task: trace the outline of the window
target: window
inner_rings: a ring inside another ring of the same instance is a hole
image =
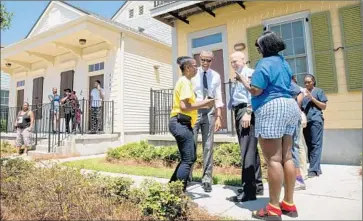
[[[133,18],[134,14],[134,10],[132,9],[130,10],[129,11],[129,18]]]
[[[0,93],[0,105],[3,106],[8,106],[9,102],[9,91],[3,90],[1,90]]]
[[[144,6],[139,6],[139,15],[143,15],[144,13]]]
[[[21,87],[25,85],[25,80],[21,80],[23,81],[18,81],[17,83],[17,87]]]
[[[89,72],[93,72],[101,70],[104,70],[104,62],[102,62],[98,63],[89,65]]]
[[[274,32],[283,39],[286,45],[286,49],[283,51],[281,53],[289,64],[292,70],[293,74],[297,74],[297,81],[300,86],[304,86],[304,76],[311,71],[309,71],[309,56],[307,44],[307,39],[305,23],[305,19],[301,18],[302,19],[292,20],[275,24],[269,24],[268,29]]]
[[[196,38],[192,39],[192,48],[195,48],[204,46],[218,43],[222,42],[222,33],[216,33],[218,34],[214,34],[198,38]]]

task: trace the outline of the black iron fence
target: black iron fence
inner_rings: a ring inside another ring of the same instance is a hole
[[[114,134],[114,102],[112,101],[91,102],[85,99],[79,100],[78,108],[69,110],[62,104],[59,108],[54,108],[54,104],[50,103],[34,105],[30,105],[30,109],[34,112],[35,119],[33,131],[34,143],[35,146],[40,145],[47,146],[48,152],[56,152],[56,147],[64,145],[65,139],[71,134]],[[0,129],[2,133],[16,133],[15,123],[18,113],[22,107],[0,107]]]
[[[149,117],[150,115],[149,123],[150,121],[149,128],[149,132],[151,135],[160,134],[165,134],[169,133],[169,128],[168,128],[171,110],[172,110],[173,98],[173,89],[166,89],[156,90],[150,89],[150,102]],[[225,117],[224,117],[223,121],[225,121],[226,128],[216,133],[226,133],[234,135],[235,133],[234,118],[234,114],[232,110],[228,110],[227,106],[228,102],[226,94],[231,94],[232,82],[230,79],[228,82],[223,83],[222,96],[225,96],[224,103],[225,104],[222,110],[222,114],[224,113]],[[227,116],[229,112],[229,121]]]

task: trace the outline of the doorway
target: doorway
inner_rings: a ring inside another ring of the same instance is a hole
[[[64,90],[67,89],[71,89],[71,91],[73,91],[74,79],[74,70],[70,70],[61,73],[61,80],[60,89],[59,93],[61,98],[65,97],[64,96]],[[63,108],[60,108],[60,118],[64,118],[64,112]]]
[[[20,89],[22,90],[17,90],[17,105],[16,116],[20,110],[21,110],[24,103],[24,89]]]
[[[221,130],[227,130],[227,113],[226,94],[226,89],[224,80],[225,78],[224,68],[223,55],[223,50],[221,49],[219,50],[217,50],[213,51],[214,57],[214,59],[212,63],[211,68],[212,69],[218,73],[219,73],[221,81],[221,86],[222,98],[224,105],[224,107],[222,109],[222,126]],[[193,56],[197,63],[198,67],[200,66],[200,58],[199,60],[200,55],[199,53],[197,54],[193,54]]]
[[[41,119],[42,117],[42,109],[43,93],[43,89],[44,77],[39,77],[34,79],[33,80],[33,85],[32,104],[32,109],[35,115],[36,119]]]
[[[89,79],[89,102],[91,102],[91,92],[94,88],[94,84],[97,80],[101,82],[101,88],[104,88],[104,74],[99,74],[101,75],[90,76]],[[101,115],[100,130],[103,131],[103,115],[105,107],[104,102],[102,102],[103,104],[101,106]],[[91,122],[91,114],[92,116],[91,110],[90,113],[88,115],[89,122]],[[88,129],[91,130],[91,123],[88,125]],[[90,103],[89,104],[90,106]]]

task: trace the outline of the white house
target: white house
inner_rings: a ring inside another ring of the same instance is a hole
[[[149,134],[149,117],[150,89],[172,88],[172,76],[170,30],[166,25],[150,17],[149,12],[150,2],[127,2],[115,15],[111,20],[102,17],[61,1],[51,1],[25,39],[7,46],[1,50],[1,70],[11,75],[9,106],[20,106],[25,100],[32,104],[49,103],[48,96],[54,86],[61,94],[65,88],[70,88],[76,91],[79,99],[88,99],[95,79],[100,80],[105,90],[105,101],[114,101],[113,122],[105,122],[113,125],[113,131],[119,133],[121,142],[126,142],[139,139],[141,134]],[[134,8],[134,19],[128,19],[131,8]],[[145,11],[140,16],[140,9]],[[155,26],[164,27],[160,29]]]

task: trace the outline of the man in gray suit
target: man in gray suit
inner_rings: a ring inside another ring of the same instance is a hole
[[[212,175],[213,167],[213,154],[214,132],[218,131],[221,127],[221,110],[224,105],[223,103],[221,91],[221,82],[220,75],[215,71],[210,68],[214,57],[213,52],[209,51],[202,51],[200,54],[200,61],[201,67],[198,68],[197,74],[192,80],[192,82],[196,96],[196,100],[199,101],[206,99],[208,97],[216,98],[215,105],[216,106],[209,109],[202,109],[198,110],[198,118],[194,128],[194,135],[197,144],[199,130],[201,130],[202,135],[203,157],[203,171],[202,184],[205,192],[211,192],[213,179]],[[190,174],[192,176],[192,170]]]

